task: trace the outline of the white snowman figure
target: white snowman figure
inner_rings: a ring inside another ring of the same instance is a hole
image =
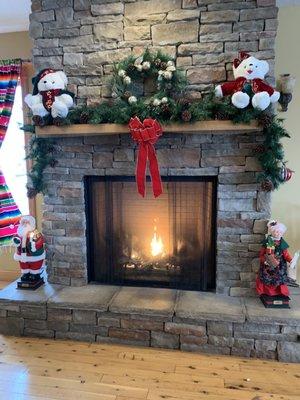
[[[33,87],[33,93],[26,95],[25,100],[26,103],[32,111],[33,115],[33,120],[36,125],[44,125],[44,117],[51,115],[53,119],[53,124],[59,124],[61,120],[67,116],[70,108],[74,105],[74,94],[66,90],[66,88],[68,81],[67,77],[64,72],[48,68],[41,71],[32,79]]]
[[[264,110],[268,108],[271,103],[276,103],[279,99],[280,95],[281,94],[264,81],[264,79],[269,70],[269,66],[268,61],[260,60],[244,52],[239,52],[239,58],[235,59],[233,63],[233,72],[235,80],[231,82],[227,82],[223,84],[216,86],[215,91],[216,97],[231,96],[232,104],[236,107],[242,109],[248,106],[251,102],[253,107],[260,110]]]

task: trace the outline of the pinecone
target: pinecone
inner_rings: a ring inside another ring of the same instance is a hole
[[[86,124],[88,123],[89,115],[87,112],[82,112],[80,115],[79,120],[80,124]]]
[[[161,62],[160,64],[160,68],[161,70],[165,70],[167,67],[167,63],[165,62]]]
[[[189,100],[185,98],[181,98],[178,100],[178,104],[182,106],[183,109],[185,109],[189,108],[190,104]]]
[[[229,118],[228,113],[227,115],[226,111],[225,111],[220,110],[216,111],[215,115],[215,119],[220,120],[228,120]]]
[[[161,112],[164,114],[169,114],[170,112],[170,108],[168,104],[167,103],[163,104],[165,103],[161,104]]]
[[[181,118],[184,122],[188,122],[190,121],[192,116],[190,111],[188,110],[184,110],[181,114]]]
[[[136,69],[135,65],[133,64],[129,64],[126,70],[127,74],[129,73],[130,75],[130,73],[135,71]]]
[[[265,152],[266,150],[265,146],[261,144],[259,145],[258,146],[254,148],[253,152],[255,153],[253,154],[261,154]]]
[[[161,61],[158,57],[156,60],[155,58],[154,64],[158,69],[161,65]]]
[[[262,190],[267,191],[269,192],[274,190],[274,185],[272,181],[269,179],[267,179],[263,181],[261,185]]]
[[[27,190],[27,197],[30,199],[34,198],[38,193],[39,192],[35,189],[31,187],[28,187]]]
[[[62,126],[66,124],[65,118],[60,117],[56,117],[54,118],[53,119],[53,125],[58,126],[58,127]]]
[[[123,96],[124,96],[125,99],[129,99],[130,96],[131,98],[131,93],[129,91],[125,91]]]
[[[269,127],[272,123],[274,119],[274,116],[272,114],[268,113],[263,113],[259,116],[258,120],[259,124],[266,128]]]

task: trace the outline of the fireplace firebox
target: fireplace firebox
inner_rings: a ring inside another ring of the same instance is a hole
[[[201,290],[206,291],[215,289],[216,263],[216,197],[217,183],[215,177],[163,177],[164,193],[155,199],[152,194],[150,180],[146,184],[147,195],[143,199],[137,192],[134,177],[114,176],[97,177],[91,176],[85,178],[88,256],[88,275],[89,281],[109,284],[176,288],[188,290]]]

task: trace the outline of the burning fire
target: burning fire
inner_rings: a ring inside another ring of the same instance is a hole
[[[154,226],[154,233],[151,242],[151,253],[153,257],[154,257],[158,256],[162,254],[164,250],[164,246],[162,240],[162,239],[157,233],[157,228],[158,227]]]

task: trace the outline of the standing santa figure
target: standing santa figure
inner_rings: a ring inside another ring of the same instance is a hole
[[[43,269],[45,257],[44,240],[43,236],[36,228],[36,222],[34,217],[30,216],[22,216],[20,220],[20,224],[17,231],[17,235],[13,239],[13,243],[16,247],[16,251],[14,256],[14,260],[19,262],[22,274],[21,279],[18,283],[18,288],[30,288],[35,289],[45,282],[41,276]]]
[[[292,281],[288,276],[288,263],[293,263],[293,258],[288,250],[289,247],[283,237],[287,229],[285,225],[276,221],[270,221],[268,224],[268,234],[263,243],[260,253],[260,267],[256,282],[256,289],[263,303],[267,307],[280,307],[289,308],[289,290],[287,285],[291,285]]]

